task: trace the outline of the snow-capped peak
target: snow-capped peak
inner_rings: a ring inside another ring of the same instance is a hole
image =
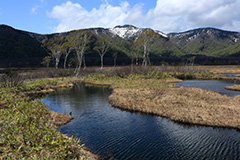
[[[117,35],[122,38],[127,39],[129,39],[137,36],[142,32],[141,29],[138,28],[130,25],[126,25],[122,26],[117,26],[111,29],[108,30],[115,35]]]
[[[130,25],[126,25],[122,26],[117,26],[108,30],[114,35],[116,35],[122,38],[130,40],[134,40],[133,41],[137,39],[145,30],[149,30],[146,28],[138,28],[134,26]],[[155,32],[159,34],[159,35],[163,37],[168,38],[168,35],[160,31],[155,30]]]

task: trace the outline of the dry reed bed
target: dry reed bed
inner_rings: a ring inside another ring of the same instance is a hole
[[[214,73],[240,73],[240,65],[218,65],[216,66],[195,66],[193,67],[201,69],[203,70],[207,70]]]
[[[239,77],[240,77],[240,74],[236,74],[232,76]]]
[[[168,85],[169,82],[182,81],[175,79],[170,78],[164,79],[147,79],[131,78],[110,78],[103,76],[98,78],[92,77],[84,79],[85,82],[93,84],[104,85],[110,85],[113,91],[109,98],[109,102],[114,106],[119,108],[128,110],[133,111],[141,112],[158,115],[169,118],[174,121],[185,123],[203,125],[212,126],[233,128],[240,129],[240,96],[232,97],[224,96],[216,92],[212,91],[205,90],[197,88],[183,88],[185,87],[176,88],[172,85]]]
[[[232,85],[234,86],[228,86],[224,88],[226,89],[236,91],[240,91],[240,85]]]
[[[158,115],[169,118],[174,121],[193,124],[222,127],[226,127],[240,129],[240,97],[227,97],[215,92],[196,88],[182,88],[174,88],[160,89],[154,90],[141,88],[139,89],[115,88],[113,92],[109,98],[109,102],[114,106],[124,109],[132,111],[137,111],[152,114]]]
[[[240,65],[203,65],[201,66],[160,66],[161,70],[166,71],[178,70],[185,71],[189,71],[193,70],[198,71],[209,71],[215,73],[240,73]],[[160,68],[158,67],[157,67],[155,68]]]

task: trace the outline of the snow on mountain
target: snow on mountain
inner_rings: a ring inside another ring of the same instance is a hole
[[[168,38],[168,35],[160,31],[157,31],[157,33],[163,37]]]
[[[117,35],[122,38],[127,39],[134,39],[135,41],[135,37],[136,38],[142,33],[142,29],[140,29],[130,25],[125,25],[123,26],[117,26],[111,29],[108,30],[112,33],[112,34]]]
[[[130,40],[135,40],[147,29],[141,28],[141,29],[131,25],[126,25],[122,26],[117,26],[111,29],[108,30],[114,35],[117,35],[122,38]],[[168,38],[168,35],[160,31],[154,31],[156,32],[161,36],[167,38]]]

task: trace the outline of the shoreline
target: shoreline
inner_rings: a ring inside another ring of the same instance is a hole
[[[161,116],[169,119],[178,123],[194,125],[198,125],[205,126],[226,128],[240,130],[240,100],[238,96],[234,97],[228,97],[220,94],[216,92],[197,88],[186,88],[182,87],[178,88],[174,88],[172,87],[164,89],[155,89],[139,88],[135,89],[131,88],[123,88],[115,87],[111,84],[100,84],[99,82],[95,84],[98,86],[100,85],[109,86],[113,90],[111,94],[108,99],[110,104],[111,104],[115,107],[133,112],[139,112],[154,115]],[[89,84],[93,85],[96,83],[92,82],[84,81],[85,84]]]
[[[54,92],[60,89],[69,89],[73,87],[74,86],[73,81],[75,80],[66,80],[69,82],[65,84],[57,84],[50,87],[43,88],[39,90],[33,90],[20,92],[20,96],[23,97],[28,97],[31,99],[38,99],[40,95],[41,96],[46,96],[53,92]],[[70,122],[75,118],[73,117],[63,113],[53,111],[48,109],[48,107],[43,103],[46,107],[49,112],[49,116],[48,123],[52,126],[57,128]],[[84,156],[84,159],[94,160],[98,159],[98,155],[96,155],[89,151],[84,145],[81,145],[78,143],[74,144],[71,144],[75,146],[74,147],[79,149],[83,157],[77,157],[79,158],[83,158]],[[74,138],[64,134],[63,135],[60,131],[59,133],[66,139],[72,140]],[[47,78],[44,80],[51,80],[53,79]],[[65,79],[61,80],[64,81],[64,80]],[[56,132],[58,132],[57,129]]]
[[[63,113],[52,111],[47,108],[49,110],[50,114],[50,118],[49,123],[58,127],[62,126],[70,122],[75,118],[73,117]],[[52,92],[54,92],[59,89],[65,89],[69,88],[69,89],[73,87],[74,85],[72,82],[71,83],[64,85],[54,86],[53,88],[40,90],[41,91],[35,91],[25,92],[26,96],[36,97],[36,96],[40,95],[44,95],[46,96]],[[87,148],[82,145],[78,144],[79,149],[81,150],[84,155],[84,159],[94,160],[98,159],[98,156],[89,151]],[[71,139],[73,137],[69,137],[68,135],[63,134],[59,132],[62,135],[67,139]]]

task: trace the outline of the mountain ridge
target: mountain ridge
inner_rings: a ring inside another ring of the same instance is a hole
[[[151,30],[155,32],[159,35],[158,39],[154,41],[150,54],[152,57],[152,59],[158,59],[162,57],[186,57],[195,55],[198,56],[203,55],[201,56],[223,57],[236,56],[240,55],[240,32],[230,31],[223,30],[211,27],[201,28],[194,29],[182,32],[174,33],[170,33],[166,34],[160,31],[149,28],[139,28],[132,25],[126,24],[128,25],[119,25],[112,28],[105,28],[97,27],[99,28],[78,29],[81,30],[86,30],[90,31],[96,41],[100,37],[106,36],[115,45],[115,49],[112,49],[110,54],[106,56],[111,57],[112,52],[118,52],[124,57],[129,57],[129,49],[134,41],[147,30]],[[43,47],[42,49],[42,45],[50,39],[57,36],[60,37],[66,37],[79,30],[74,30],[67,32],[56,33],[48,34],[41,34],[25,31],[19,30],[7,25],[2,24],[0,27],[0,55],[1,59],[8,58],[12,59],[17,58],[42,57],[49,55]],[[98,57],[94,50],[92,51],[94,54],[88,56]]]

